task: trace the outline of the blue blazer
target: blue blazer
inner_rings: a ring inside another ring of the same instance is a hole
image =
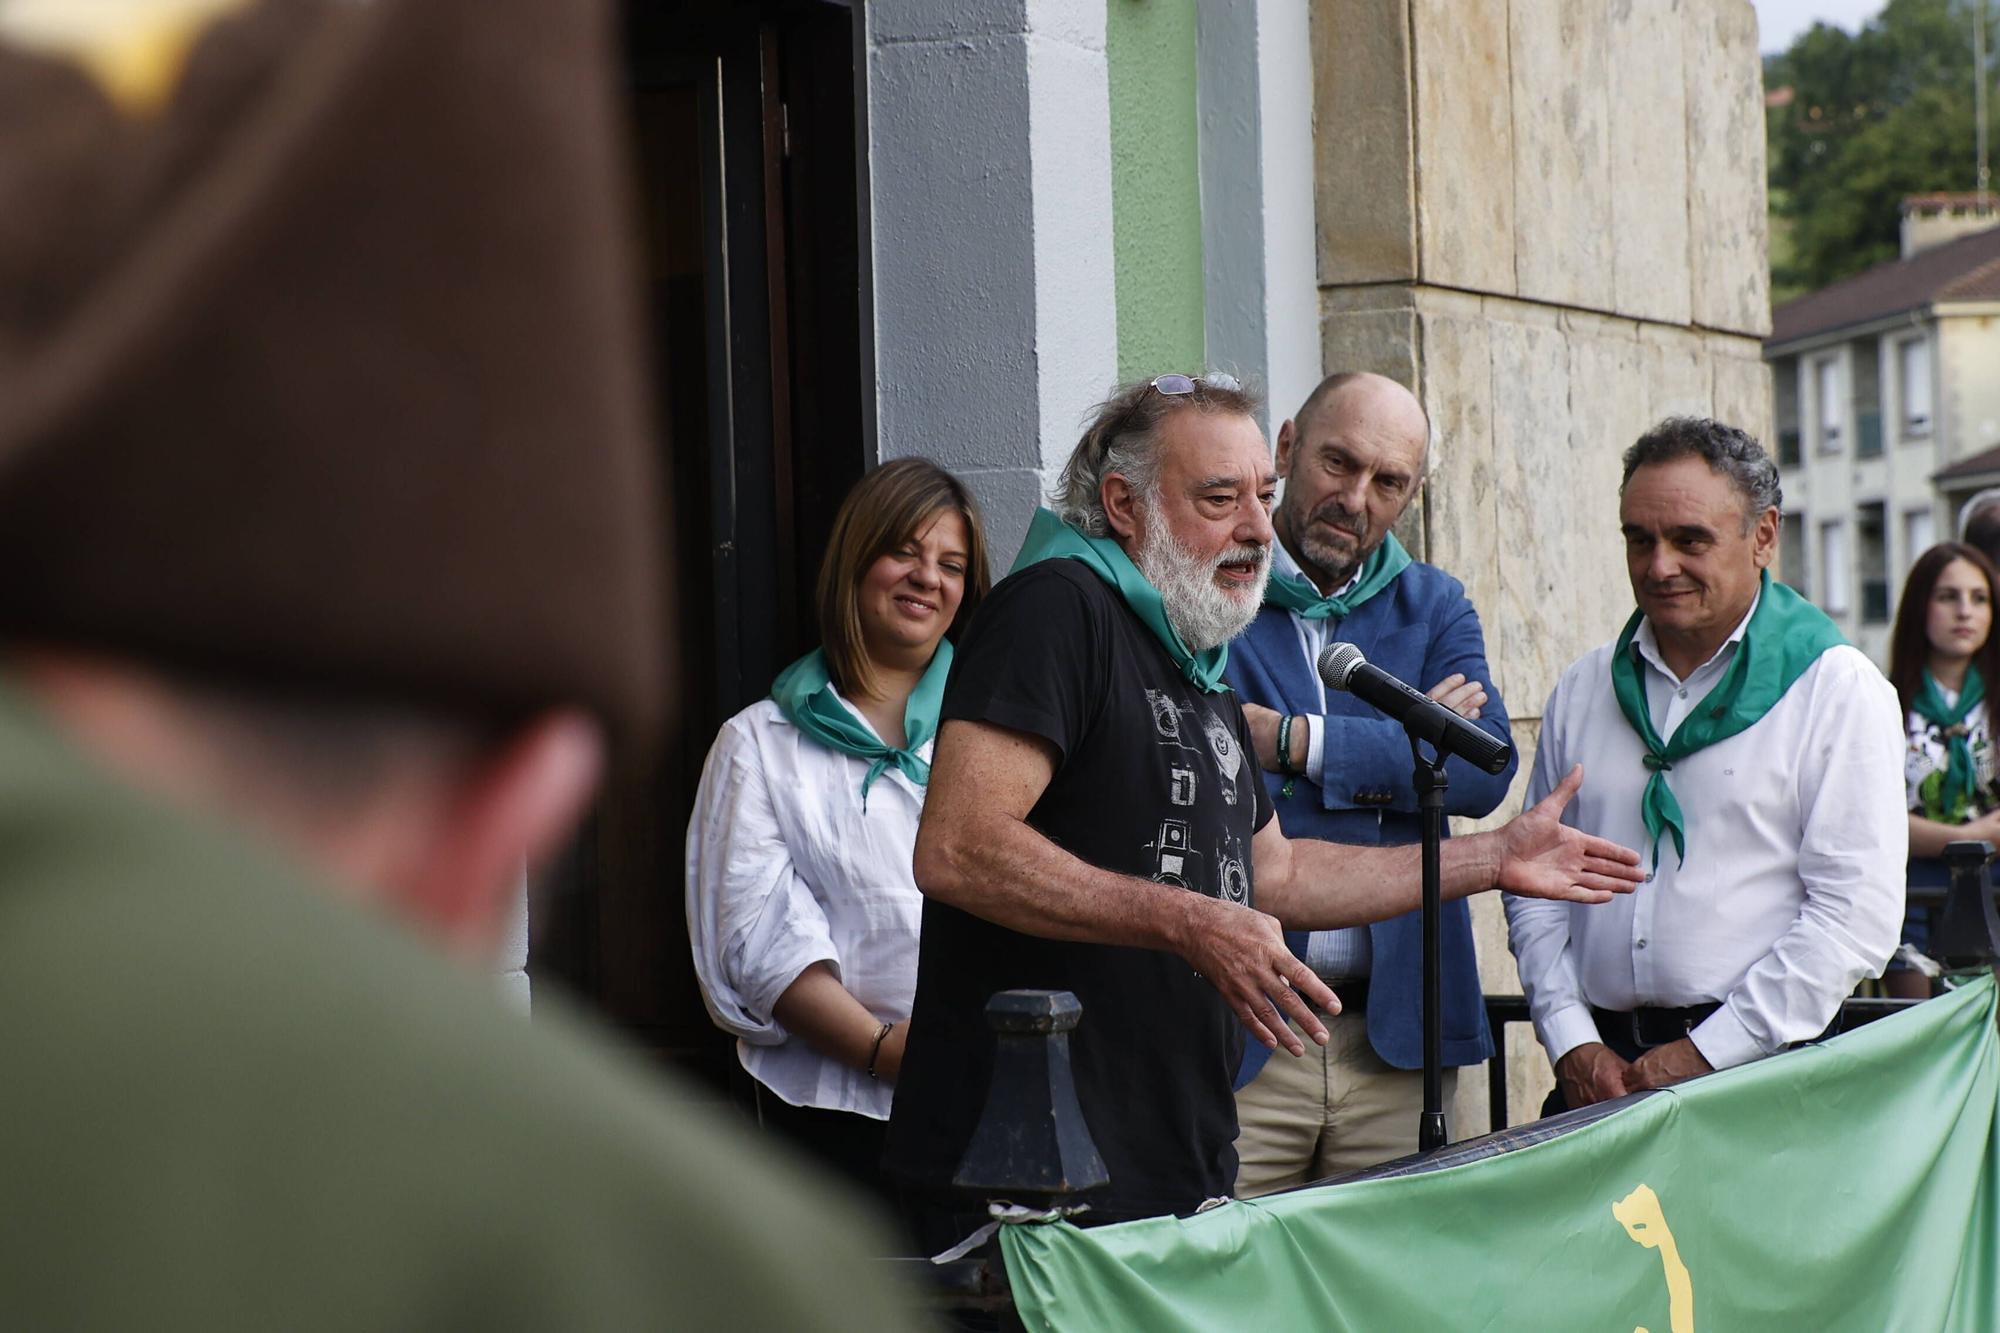
[[[1290,798],[1281,796],[1282,775],[1264,774],[1284,833],[1352,844],[1393,845],[1419,842],[1421,835],[1409,745],[1402,727],[1353,696],[1328,690],[1322,787],[1300,777]],[[1338,625],[1331,637],[1355,643],[1369,661],[1423,691],[1455,672],[1484,683],[1489,696],[1478,725],[1511,742],[1508,720],[1487,663],[1480,622],[1459,581],[1435,567],[1414,561],[1391,585]],[[1369,926],[1373,961],[1365,1015],[1371,1045],[1387,1064],[1408,1070],[1421,1066],[1421,913],[1416,911]],[[1319,711],[1318,690],[1289,612],[1267,606],[1229,648],[1226,679],[1244,700],[1298,716]],[[1468,905],[1462,900],[1445,903],[1440,927],[1443,1001],[1443,1063],[1448,1066],[1478,1063],[1493,1055],[1477,970]],[[1519,762],[1491,776],[1454,757],[1447,763],[1447,814],[1478,818],[1489,814],[1503,802]],[[1238,1087],[1253,1078],[1270,1053],[1248,1042]],[[1304,959],[1308,934],[1287,931],[1287,944]]]

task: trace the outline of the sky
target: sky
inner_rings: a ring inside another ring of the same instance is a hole
[[[1760,32],[1760,51],[1767,54],[1784,51],[1797,35],[1809,29],[1815,21],[1828,22],[1853,33],[1867,20],[1878,14],[1884,6],[1884,0],[1753,0],[1759,18]]]

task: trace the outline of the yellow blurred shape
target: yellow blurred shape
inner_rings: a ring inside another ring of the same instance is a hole
[[[201,32],[219,16],[246,7],[255,0],[0,0],[0,42],[76,64],[92,76],[119,107],[130,114],[148,114],[165,105],[177,84],[184,62]]]

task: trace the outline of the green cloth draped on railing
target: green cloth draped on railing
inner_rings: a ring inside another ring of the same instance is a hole
[[[2000,1327],[2000,1059],[1993,979],[1986,975],[1958,991],[1829,1041],[1656,1092],[1601,1120],[1534,1146],[1429,1173],[1335,1184],[1226,1204],[1186,1220],[1167,1217],[1085,1230],[1063,1223],[1003,1226],[1000,1237],[1014,1301],[1030,1330],[1410,1329],[1562,1330],[1943,1330],[1984,1333]]]

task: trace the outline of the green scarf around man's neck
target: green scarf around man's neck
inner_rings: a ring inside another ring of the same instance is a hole
[[[774,682],[771,696],[785,716],[812,740],[829,749],[871,761],[861,784],[864,812],[869,789],[882,772],[893,765],[918,785],[927,785],[930,768],[916,753],[936,732],[944,688],[953,657],[953,646],[943,639],[904,707],[905,741],[901,749],[886,745],[835,693],[823,649],[815,649],[783,670]]]
[[[1265,591],[1264,604],[1279,607],[1309,619],[1329,618],[1345,620],[1364,604],[1389,586],[1412,562],[1412,557],[1391,531],[1362,564],[1355,585],[1343,594],[1322,595],[1310,580],[1273,570]]]
[[[1666,777],[1677,761],[1749,729],[1769,711],[1814,661],[1828,649],[1847,642],[1827,615],[1765,572],[1761,575],[1759,599],[1732,660],[1718,682],[1663,743],[1653,724],[1640,665],[1631,646],[1644,617],[1636,610],[1617,639],[1611,662],[1611,681],[1622,714],[1648,747],[1643,763],[1651,772],[1642,796],[1641,809],[1657,868],[1661,831],[1671,833],[1680,861],[1685,862],[1687,835],[1684,816]]]
[[[1976,782],[1975,766],[1965,721],[1984,700],[1983,680],[1976,666],[1969,666],[1955,705],[1947,705],[1940,686],[1927,668],[1922,674],[1920,691],[1912,703],[1913,712],[1942,729],[1946,742],[1948,763],[1943,785],[1943,809],[1948,812],[1960,809],[1972,796]]]
[[[1089,537],[1044,507],[1036,511],[1022,548],[1009,573],[1048,559],[1067,558],[1079,560],[1119,593],[1127,605],[1161,643],[1186,680],[1205,693],[1223,693],[1229,688],[1222,678],[1227,659],[1227,643],[1196,654],[1188,648],[1170,622],[1160,593],[1145,577],[1114,537]]]

